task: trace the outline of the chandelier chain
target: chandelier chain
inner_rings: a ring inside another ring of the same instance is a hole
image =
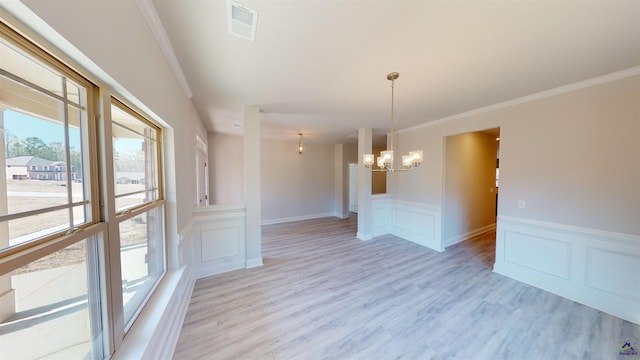
[[[395,79],[391,77],[391,96],[391,132],[390,149],[394,151],[395,124],[394,99]]]

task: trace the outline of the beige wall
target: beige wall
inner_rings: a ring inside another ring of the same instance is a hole
[[[244,185],[244,141],[242,136],[223,134],[217,134],[211,133],[208,137],[209,179],[209,191],[210,205],[244,204],[245,200]]]
[[[516,217],[632,234],[640,234],[640,224],[637,220],[640,209],[640,165],[640,76],[616,80],[456,119],[399,133],[398,152],[405,152],[416,147],[424,150],[424,163],[414,176],[397,177],[391,185],[391,192],[397,199],[441,205],[443,201],[443,173],[444,137],[451,135],[497,127],[501,127],[499,215]],[[526,208],[517,208],[517,200],[526,200]]]
[[[335,165],[334,150],[334,145],[317,144],[309,142],[305,143],[305,149],[301,156],[297,152],[297,141],[286,141],[266,139],[262,139],[261,150],[261,191],[262,217],[263,221],[283,220],[307,217],[323,214],[334,214],[335,209],[334,174]]]
[[[266,221],[311,216],[318,214],[334,214],[335,208],[336,164],[334,146],[305,143],[305,150],[301,156],[297,151],[297,142],[268,139],[261,139],[261,196],[262,220]],[[209,162],[210,160],[209,174],[210,204],[215,205],[244,204],[244,141],[242,136],[222,134],[210,134],[208,140]],[[344,145],[343,154],[345,164],[354,158],[355,146]]]
[[[445,137],[445,155],[443,217],[443,237],[446,245],[450,243],[461,236],[486,227],[495,223],[495,212],[496,206],[495,171],[498,145],[494,136],[478,132]]]

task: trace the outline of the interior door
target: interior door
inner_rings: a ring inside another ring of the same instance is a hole
[[[196,149],[196,165],[197,173],[196,186],[197,190],[196,194],[197,198],[197,202],[196,206],[205,206],[209,205],[208,194],[208,178],[207,155],[198,149]]]
[[[358,212],[358,164],[350,163],[349,166],[349,211],[356,213]]]

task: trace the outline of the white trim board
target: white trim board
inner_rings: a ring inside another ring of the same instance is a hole
[[[176,271],[166,274],[160,285],[145,307],[125,338],[121,348],[113,355],[113,359],[151,359],[170,358],[177,343],[180,332],[188,307],[195,282],[184,266]]]
[[[327,213],[313,214],[298,216],[283,218],[262,220],[260,225],[268,225],[284,223],[299,221],[330,217],[336,217],[335,213],[331,212],[332,213]]]
[[[446,248],[453,245],[467,240],[473,237],[496,229],[496,224],[494,223],[468,232],[460,235],[449,238],[444,240],[443,246]]]

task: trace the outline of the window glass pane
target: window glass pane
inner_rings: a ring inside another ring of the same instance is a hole
[[[71,225],[75,226],[86,222],[85,219],[90,216],[90,207],[87,205],[80,205],[72,208],[73,218],[73,224]]]
[[[80,104],[83,100],[84,96],[84,92],[82,87],[68,79],[66,80],[67,92],[67,99],[71,102],[75,104]]]
[[[156,200],[158,196],[158,190],[157,145],[156,141],[158,129],[149,125],[127,112],[114,105],[112,106],[113,128],[114,169],[115,177],[115,193],[118,197],[126,195],[127,199],[119,200],[116,209],[121,210],[127,207]],[[146,190],[143,194],[139,192]]]
[[[153,201],[158,199],[158,193],[157,189],[152,191],[147,191],[123,196],[116,198],[116,208],[121,210],[129,208],[145,203]]]
[[[65,359],[101,359],[105,357],[102,339],[101,306],[99,300],[100,282],[98,278],[99,268],[96,254],[97,250],[97,238],[91,238],[77,243],[26,265],[0,277],[0,301],[3,305],[0,309],[0,359],[34,359],[38,358]]]
[[[121,249],[121,260],[122,286],[125,324],[130,324],[138,311],[165,270],[164,257],[164,241],[162,220],[163,208],[160,206],[122,222],[119,226]]]
[[[35,59],[21,50],[6,42],[0,40],[0,68],[9,70],[13,74],[46,90],[58,95],[62,95],[62,85],[63,81],[61,76],[39,61]]]
[[[67,182],[50,179],[25,179],[23,180],[10,178],[6,180],[7,191],[6,194],[7,211],[2,214],[12,214],[47,208],[61,205],[68,204],[68,195]],[[33,177],[33,172],[44,172],[37,170],[28,170]],[[17,169],[21,167],[15,166],[6,169],[9,171],[13,168]],[[22,170],[15,170],[17,172]]]
[[[19,50],[0,39],[0,66],[6,73],[0,75],[0,98],[3,102],[0,111],[0,150],[0,222],[9,227],[8,238],[0,238],[0,250],[10,244],[18,244],[91,221],[89,181],[83,160],[88,157],[84,152],[88,138],[86,134],[87,122],[86,110],[80,106],[87,103],[85,88],[68,79],[50,66]],[[85,208],[76,216],[77,211],[72,211],[73,203],[82,203]],[[47,209],[51,210],[43,214],[34,214]]]
[[[70,106],[68,107],[69,125],[68,131],[69,141],[69,155],[71,166],[71,179],[76,182],[78,182],[85,177],[85,170],[83,162],[83,156],[85,156],[83,149],[84,144],[83,137],[83,127],[86,127],[85,112],[79,109]]]
[[[46,236],[50,234],[67,230],[70,228],[70,216],[69,209],[64,209],[51,211],[40,214],[22,217],[6,221],[0,222],[0,226],[8,226],[8,231],[4,233],[0,233],[0,243],[1,247],[5,247],[19,245],[31,240]]]

